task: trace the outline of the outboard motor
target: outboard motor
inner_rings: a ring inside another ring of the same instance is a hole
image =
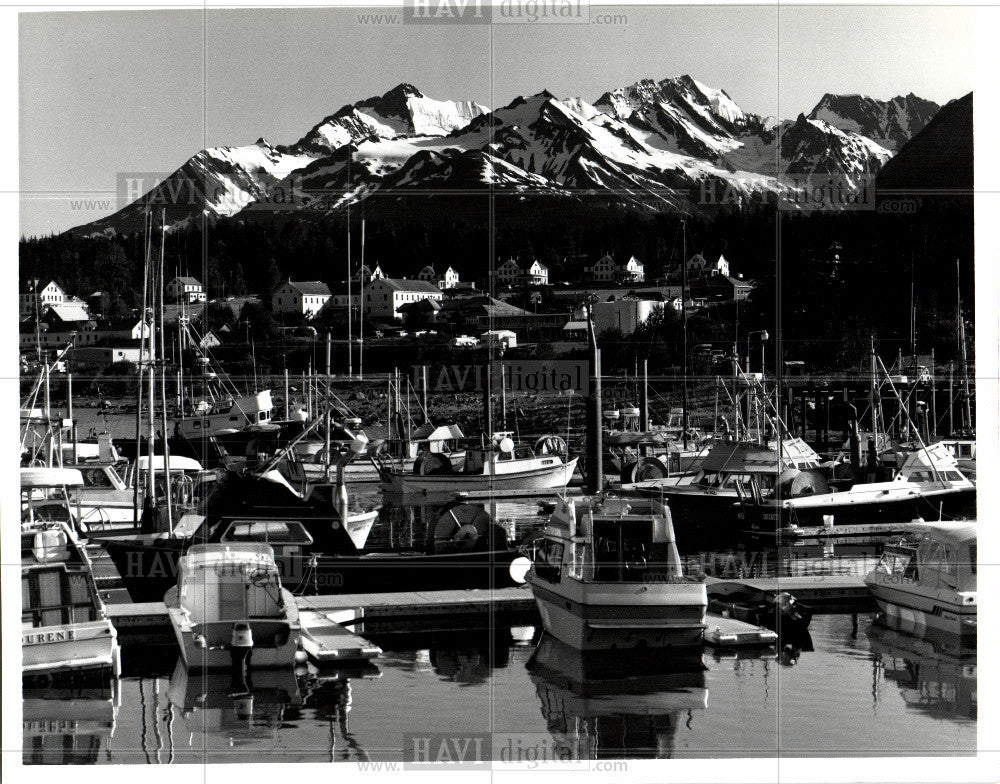
[[[247,622],[236,622],[233,627],[230,647],[232,668],[232,692],[238,694],[244,694],[249,692],[250,670],[253,646],[253,638],[251,628]]]

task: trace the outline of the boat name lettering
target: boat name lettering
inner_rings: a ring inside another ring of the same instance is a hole
[[[70,629],[56,631],[32,633],[22,635],[22,645],[30,645],[54,642],[61,642],[75,639],[75,635],[74,630]]]

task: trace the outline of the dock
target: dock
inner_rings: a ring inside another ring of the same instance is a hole
[[[777,633],[769,629],[714,613],[708,613],[705,620],[706,626],[704,637],[705,644],[711,647],[718,648],[761,646],[768,646],[775,645],[779,639]]]
[[[480,589],[332,595],[298,597],[299,611],[310,610],[338,623],[350,626],[360,633],[371,632],[385,633],[419,631],[428,632],[470,628],[473,621],[490,623],[523,621],[537,618],[537,611],[531,591],[525,586],[497,589]]]
[[[771,600],[779,592],[789,592],[800,602],[809,606],[820,612],[863,612],[874,608],[874,601],[861,575],[835,574],[818,574],[810,576],[797,576],[762,578],[734,579],[706,578],[707,590],[710,599],[725,599],[735,594],[744,594],[758,600]]]

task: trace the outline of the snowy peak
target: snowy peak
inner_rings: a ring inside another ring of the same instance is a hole
[[[443,136],[467,125],[474,119],[489,110],[473,101],[440,101],[427,97],[411,84],[403,83],[384,94],[366,99],[355,104],[348,104],[313,127],[292,149],[320,153],[334,150],[346,144],[360,142],[366,139],[392,139],[411,136]]]
[[[912,93],[905,96],[898,96],[886,102],[863,95],[840,95],[827,93],[807,116],[811,119],[821,120],[842,130],[856,133],[868,137],[887,149],[895,151],[923,129],[940,109],[938,104],[918,97]]]

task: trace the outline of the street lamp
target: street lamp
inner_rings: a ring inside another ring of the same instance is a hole
[[[765,330],[751,331],[747,336],[747,346],[746,359],[747,373],[749,374],[751,369],[750,364],[750,344],[751,338],[755,335],[759,335],[761,342],[761,372],[763,377],[765,369],[765,359],[764,355],[765,349],[765,344],[769,338],[769,333]]]

